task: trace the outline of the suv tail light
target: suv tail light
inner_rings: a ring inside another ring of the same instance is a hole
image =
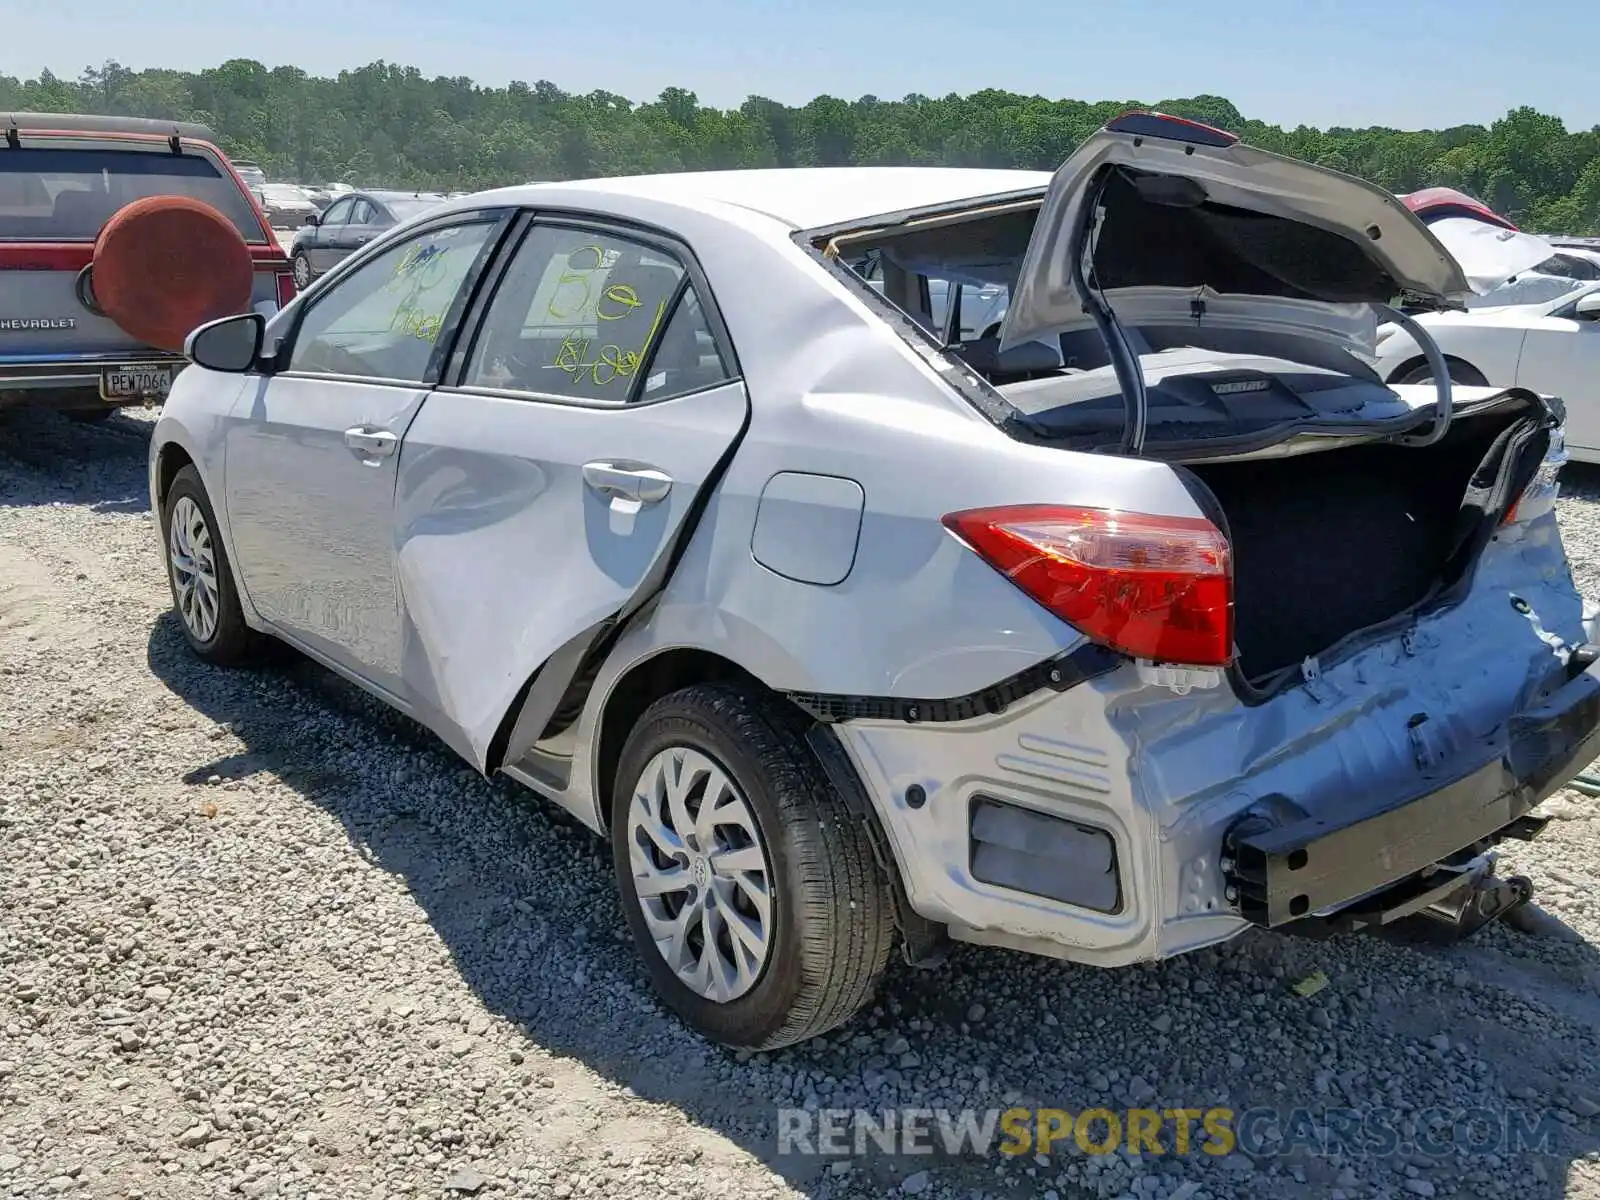
[[[286,306],[295,298],[297,291],[292,273],[278,273],[276,279],[278,305],[280,309]]]
[[[1134,657],[1183,665],[1220,666],[1230,662],[1233,652],[1233,595],[1230,547],[1221,531],[1208,520],[1051,505],[1021,505],[961,511],[945,516],[944,524],[1035,601],[1095,640]]]
[[[1508,509],[1500,524],[1506,526],[1532,520],[1549,512],[1554,508],[1559,492],[1559,478],[1561,470],[1568,460],[1564,439],[1564,428],[1557,428],[1552,434],[1548,450],[1544,460],[1520,495]]]

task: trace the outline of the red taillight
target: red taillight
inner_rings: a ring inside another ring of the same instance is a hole
[[[278,305],[280,309],[286,306],[295,298],[297,291],[292,273],[279,273],[276,277]]]
[[[1020,505],[957,512],[944,517],[945,525],[1037,602],[1090,637],[1129,655],[1165,663],[1224,666],[1233,655],[1233,603],[1230,547],[1221,531],[1208,520],[1047,505]]]

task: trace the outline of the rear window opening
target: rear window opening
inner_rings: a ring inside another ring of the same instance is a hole
[[[0,151],[0,241],[60,242],[93,241],[106,221],[124,206],[149,196],[184,195],[208,204],[226,217],[248,244],[266,244],[266,234],[247,195],[221,165],[209,155],[192,150],[178,156],[167,150],[130,150],[95,147],[59,147],[27,146]]]
[[[823,239],[839,260],[911,319],[948,354],[963,362],[1011,403],[1030,437],[1079,450],[1104,448],[1122,433],[1127,407],[1101,332],[1090,325],[1000,351],[1000,330],[1040,213],[1040,201],[1011,201]],[[1211,201],[1185,179],[1115,168],[1100,198],[1106,214],[1096,241],[1092,282],[1101,288],[1171,288],[1328,306],[1330,323],[1340,304],[1364,315],[1344,318],[1364,327],[1367,299],[1399,289],[1354,241],[1311,225]],[[1385,387],[1370,365],[1327,338],[1266,332],[1189,319],[1163,325],[1120,324],[1147,382],[1147,452],[1180,454],[1197,447],[1264,435],[1295,423],[1408,420],[1412,410]]]

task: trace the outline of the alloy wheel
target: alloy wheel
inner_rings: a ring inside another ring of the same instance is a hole
[[[660,751],[647,763],[632,791],[627,826],[627,848],[635,892],[654,946],[680,981],[701,997],[721,1004],[737,999],[756,985],[771,955],[773,930],[772,871],[750,803],[723,767],[701,751],[679,746]]]
[[[186,495],[179,498],[173,508],[169,522],[168,553],[178,611],[192,637],[199,642],[209,642],[216,632],[219,607],[219,594],[212,535],[203,513],[193,499]]]

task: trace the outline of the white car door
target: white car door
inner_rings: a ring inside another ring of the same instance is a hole
[[[475,336],[461,338],[449,374],[411,423],[401,448],[394,534],[406,628],[403,676],[409,708],[462,753],[483,767],[503,720],[537,670],[526,710],[528,726],[511,732],[504,761],[512,763],[531,746],[588,651],[612,621],[653,592],[747,422],[748,402],[727,337],[687,248],[667,239],[599,224],[543,220],[529,224],[484,289],[487,297]]]
[[[400,623],[394,578],[393,503],[400,441],[436,379],[472,278],[505,227],[505,214],[456,215],[393,244],[312,298],[283,341],[278,369],[251,381],[240,395],[225,426],[226,503],[242,584],[255,610],[288,639],[395,698],[399,673]]]
[[[1586,457],[1600,453],[1600,321],[1579,317],[1576,311],[1577,299],[1594,291],[1591,287],[1554,308],[1548,316],[1529,317],[1515,384],[1537,392],[1554,395],[1564,400],[1567,411],[1565,433],[1568,449],[1586,452]]]

